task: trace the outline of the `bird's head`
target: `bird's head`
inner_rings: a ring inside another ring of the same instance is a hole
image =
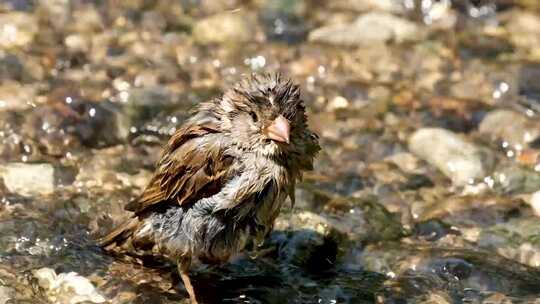
[[[230,136],[235,145],[247,152],[253,152],[272,157],[288,157],[292,154],[305,154],[319,149],[316,135],[308,129],[304,103],[300,97],[300,91],[299,86],[292,83],[292,81],[283,79],[278,73],[274,75],[254,75],[225,92],[223,96],[215,101],[218,108],[222,131]]]

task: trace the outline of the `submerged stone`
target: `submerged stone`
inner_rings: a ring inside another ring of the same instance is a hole
[[[452,132],[444,129],[430,128],[425,128],[417,131],[409,138],[409,149],[417,156],[423,159],[440,170],[444,174],[451,179],[455,185],[462,186],[482,178],[486,175],[486,170],[484,163],[486,156],[480,148],[464,140],[459,136]]]
[[[508,110],[495,110],[488,113],[481,123],[479,127],[480,132],[491,136],[492,138],[500,140],[507,143],[512,148],[516,148],[520,150],[540,137],[540,121],[527,118],[527,117],[516,112]]]
[[[47,268],[43,268],[33,271],[33,275],[38,281],[39,286],[44,289],[50,301],[61,304],[92,303],[103,303],[107,301],[96,289],[90,281],[86,278],[81,276],[75,272],[63,273],[57,275],[53,269]]]
[[[193,28],[193,36],[196,41],[201,44],[222,43],[230,43],[247,42],[253,40],[255,33],[255,25],[249,16],[246,16],[240,12],[232,13],[228,12],[211,16],[196,22]]]
[[[36,164],[14,163],[4,165],[0,165],[0,177],[4,180],[4,184],[10,192],[16,193],[24,196],[41,195],[53,193],[55,188],[54,181],[54,169],[52,165],[48,164]]]
[[[415,41],[421,39],[423,33],[419,27],[412,22],[387,13],[379,12],[371,12],[363,15],[357,18],[353,23],[347,24],[328,25],[314,30],[310,33],[308,38],[310,41],[326,43],[335,45],[356,46],[364,46],[376,43],[383,43],[393,41],[399,43],[407,41]]]

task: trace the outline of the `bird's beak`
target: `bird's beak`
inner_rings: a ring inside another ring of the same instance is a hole
[[[286,118],[281,115],[279,115],[270,125],[263,130],[263,134],[269,139],[279,142],[289,143],[290,129],[290,123]]]

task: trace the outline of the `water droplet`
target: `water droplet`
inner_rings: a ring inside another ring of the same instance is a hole
[[[509,89],[509,85],[505,82],[501,82],[499,85],[499,89],[502,93],[506,93]]]
[[[121,91],[118,96],[119,96],[120,101],[124,103],[128,101],[129,97],[129,93],[126,91]]]
[[[43,131],[47,131],[49,129],[50,125],[48,122],[43,122],[42,127],[42,129]]]
[[[493,178],[491,176],[487,176],[484,178],[484,182],[489,188],[493,188],[495,182]]]

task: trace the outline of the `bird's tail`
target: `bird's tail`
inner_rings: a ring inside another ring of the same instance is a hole
[[[153,254],[153,250],[157,249],[155,246],[155,241],[151,232],[147,225],[145,226],[145,221],[136,216],[134,216],[121,224],[112,230],[106,235],[96,240],[97,244],[121,261],[132,263],[138,263],[147,266],[161,266],[166,264],[163,259]]]
[[[132,217],[121,224],[112,230],[106,235],[96,240],[97,244],[107,250],[117,248],[123,247],[124,243],[129,243],[132,239],[135,231],[136,231],[140,224],[140,220],[136,217]]]

